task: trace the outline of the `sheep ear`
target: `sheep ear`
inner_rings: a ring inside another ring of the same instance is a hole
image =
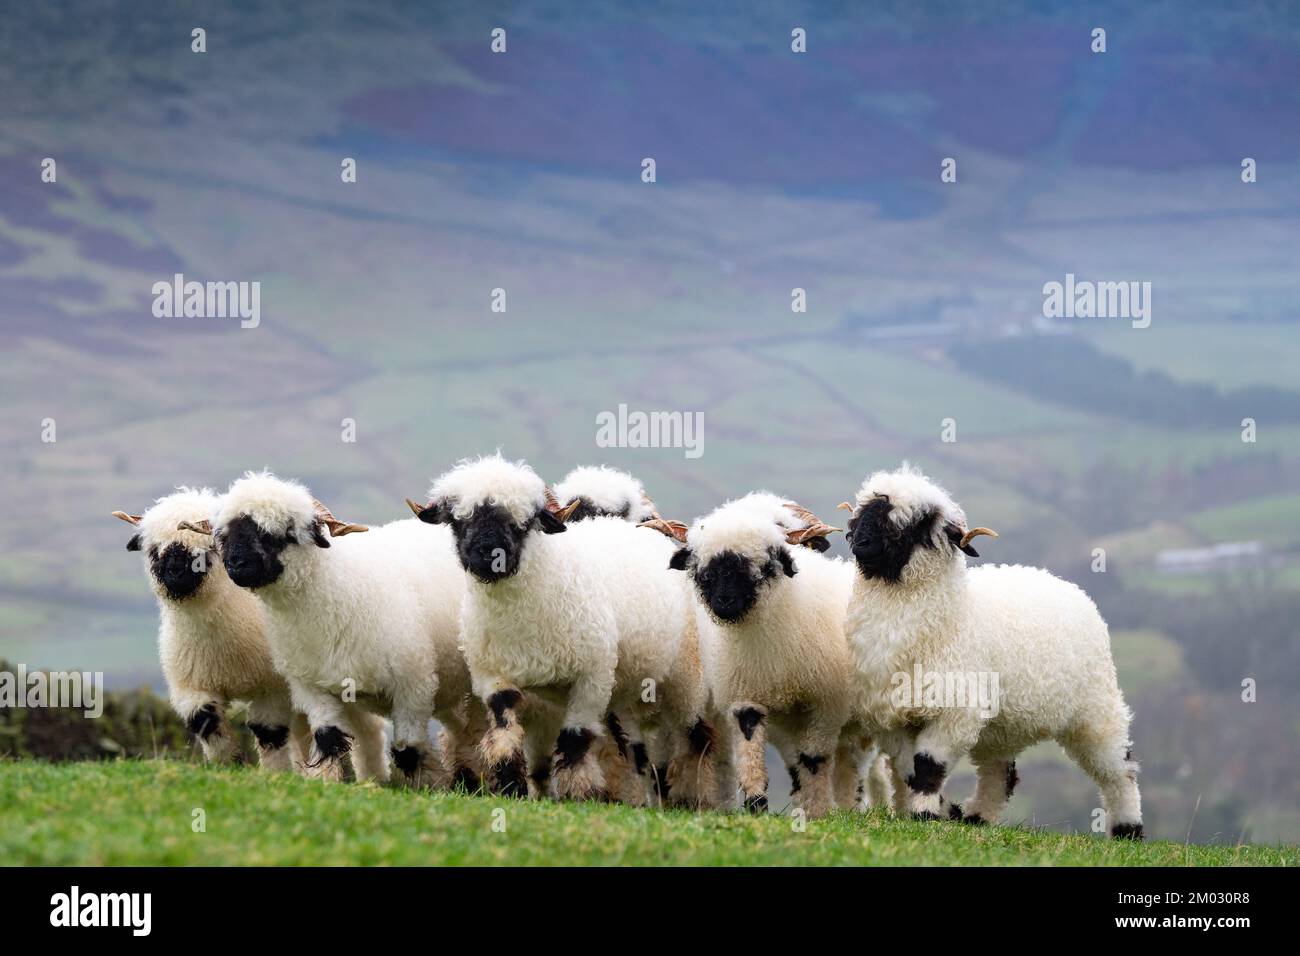
[[[445,524],[450,523],[451,519],[450,509],[445,502],[431,503],[425,506],[420,506],[408,498],[407,504],[419,520],[432,524]]]
[[[671,570],[685,571],[690,553],[688,548],[683,547],[676,550],[670,560],[668,567]]]
[[[318,547],[325,548],[331,547],[331,543],[325,535],[320,521],[314,521],[311,526],[312,540]]]
[[[954,524],[947,524],[944,530],[953,547],[961,551],[971,557],[979,557],[979,553],[964,539],[965,533],[964,529]]]
[[[788,549],[784,548],[777,548],[776,556],[782,567],[783,571],[787,577],[794,577],[797,572],[793,559]]]
[[[130,538],[126,546],[126,550],[131,551],[140,551],[142,547],[141,535],[137,533]]]
[[[544,508],[537,512],[537,519],[542,531],[547,534],[561,533],[567,530],[565,523],[558,515]]]

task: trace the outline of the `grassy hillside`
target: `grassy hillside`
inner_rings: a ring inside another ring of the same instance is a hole
[[[982,828],[897,821],[880,812],[865,816],[841,813],[796,832],[790,817],[638,810],[620,806],[525,803],[456,795],[428,795],[364,785],[324,785],[290,776],[266,776],[249,769],[213,770],[171,762],[121,762],[53,765],[33,762],[0,762],[0,859],[9,864],[164,865],[776,865],[1294,865],[1300,861],[1296,848],[1187,846],[1169,841],[1138,844],[1012,828]],[[193,832],[194,810],[204,810],[206,832]],[[504,833],[493,830],[494,820],[504,820]]]

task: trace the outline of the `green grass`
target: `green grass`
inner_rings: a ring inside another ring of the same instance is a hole
[[[291,776],[154,761],[52,765],[26,761],[0,763],[0,859],[8,864],[135,865],[712,865],[1295,865],[1300,859],[1295,847],[1190,846],[1169,842],[1133,843],[1007,827],[971,828],[957,824],[899,821],[879,811],[866,816],[840,812],[797,833],[790,817],[636,809],[622,806],[508,801],[485,797],[400,791],[369,785],[325,785]],[[206,832],[196,833],[191,826],[197,808],[205,812]],[[504,821],[506,832],[494,832],[493,821]]]

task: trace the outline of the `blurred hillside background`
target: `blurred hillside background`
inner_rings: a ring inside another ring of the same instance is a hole
[[[114,508],[137,512],[179,483],[224,486],[246,467],[304,479],[343,518],[374,523],[398,517],[454,459],[500,448],[556,480],[576,463],[608,462],[640,475],[666,514],[687,519],[757,486],[783,492],[828,517],[868,471],[910,459],[946,483],[975,522],[999,529],[986,560],[1043,564],[1089,590],[1110,622],[1122,684],[1132,705],[1149,831],[1162,838],[1300,840],[1300,8],[1288,3],[907,3],[345,3],[34,3],[10,8],[0,24],[0,501],[0,656],[29,666],[105,670],[111,687],[159,686],[153,602]],[[1008,820],[1063,829],[1087,828],[1096,791],[1051,745],[1027,754]],[[1135,330],[1126,319],[1044,320],[1042,286],[1066,277],[1152,282],[1152,325]],[[236,319],[154,319],[151,286],[180,272],[193,281],[261,281],[261,327],[241,330]],[[704,450],[597,448],[596,415],[619,407],[704,412]],[[958,183],[940,183],[940,161],[958,159]],[[489,52],[491,28],[507,29],[507,53]],[[792,28],[807,29],[808,53],[790,53]],[[1107,29],[1107,53],[1090,53],[1091,28]],[[42,158],[57,159],[58,183],[41,183]],[[792,288],[807,289],[808,312],[791,314]],[[1258,161],[1258,183],[1241,183],[1242,158]],[[192,28],[207,29],[207,53],[190,52]],[[340,182],[342,158],[357,159],[357,183]],[[1241,702],[1242,679],[1258,680],[1258,702]],[[658,182],[641,182],[642,158],[656,159]],[[507,290],[507,313],[489,310],[496,287]],[[342,419],[356,419],[356,443],[341,441]],[[57,442],[40,441],[45,418],[56,420]],[[955,419],[957,442],[940,441],[945,418]],[[1246,417],[1257,420],[1257,442],[1240,438]]]

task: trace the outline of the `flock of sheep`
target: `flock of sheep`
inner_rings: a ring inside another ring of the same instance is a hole
[[[551,488],[526,464],[492,456],[461,462],[435,482],[426,503],[407,502],[417,516],[372,529],[338,520],[299,483],[250,472],[222,494],[181,488],[139,515],[113,513],[136,527],[127,549],[142,551],[161,613],[160,658],[173,703],[211,762],[232,760],[236,747],[225,709],[244,700],[263,768],[509,795],[721,808],[767,806],[766,744],[773,744],[791,773],[794,808],[813,818],[833,809],[885,805],[914,816],[995,823],[1016,783],[1015,756],[1034,742],[1055,738],[1096,782],[1112,836],[1142,838],[1140,802],[1128,735],[1131,716],[1118,686],[1105,622],[1083,591],[1039,568],[967,565],[978,529],[943,489],[910,467],[870,475],[845,507],[852,562],[824,556],[832,528],[790,500],[760,491],[729,502],[689,526],[662,518],[631,475],[603,467],[580,467]],[[902,676],[996,675],[997,703],[899,693]],[[944,779],[962,755],[974,763],[978,786],[964,808],[944,798]]]

